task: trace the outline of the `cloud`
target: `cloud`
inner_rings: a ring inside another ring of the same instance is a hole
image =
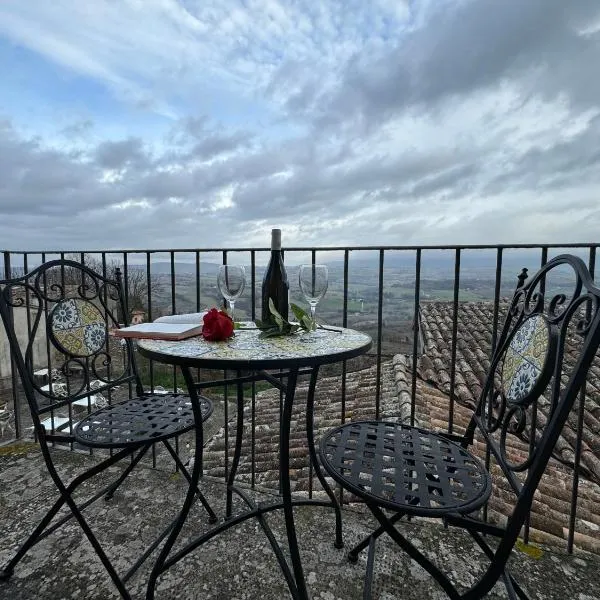
[[[95,161],[98,166],[105,169],[121,169],[129,165],[135,165],[136,167],[149,166],[149,158],[146,154],[143,148],[143,141],[138,138],[127,138],[129,139],[118,141],[105,141],[99,144],[95,151]]]
[[[247,4],[212,2],[130,2],[67,8],[60,0],[52,5],[6,1],[0,4],[0,34],[92,83],[87,91],[100,108],[60,129],[60,140],[32,135],[20,114],[8,114],[0,129],[0,239],[5,247],[129,248],[267,245],[269,228],[282,226],[286,244],[422,244],[587,241],[595,239],[600,219],[596,201],[599,184],[600,90],[594,73],[600,57],[600,11],[595,1],[530,0],[433,2],[312,3],[259,0]],[[100,101],[107,90],[117,99],[119,121]],[[158,113],[169,118],[159,128],[149,116]],[[58,92],[50,101],[58,114],[62,106]]]
[[[383,47],[374,54],[356,54],[343,68],[337,81],[323,91],[319,90],[312,96],[305,94],[304,103],[308,109],[321,113],[316,122],[320,126],[345,122],[354,127],[393,118],[410,107],[432,110],[455,97],[467,96],[486,89],[493,90],[508,82],[519,83],[524,97],[541,89],[551,98],[566,91],[574,102],[586,96],[581,84],[595,79],[593,57],[600,52],[600,37],[596,34],[584,35],[581,24],[592,22],[600,13],[600,8],[594,0],[579,0],[570,4],[557,0],[508,0],[491,4],[476,0],[462,0],[451,10],[445,2],[436,3],[427,10],[426,25],[407,32],[396,47]],[[573,65],[574,55],[584,60]]]

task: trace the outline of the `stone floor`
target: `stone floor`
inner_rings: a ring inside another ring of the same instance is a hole
[[[193,552],[159,579],[156,600],[178,599],[278,600],[291,598],[270,547],[255,523],[248,521]],[[12,579],[0,584],[0,600],[48,600],[69,599],[106,600],[119,597],[102,565],[76,523],[72,522],[34,547],[16,568]],[[119,572],[123,572],[180,504],[185,492],[184,480],[175,474],[143,466],[138,468],[110,503],[100,501],[85,512]],[[10,557],[21,540],[56,496],[38,450],[32,444],[0,448],[0,565]],[[344,552],[333,548],[333,522],[331,509],[304,506],[295,511],[305,573],[313,600],[360,600],[367,556],[362,556],[356,565],[347,563]],[[526,547],[523,551],[516,551],[512,560],[514,573],[525,585],[532,598],[590,600],[600,598],[600,557],[587,554],[567,555],[559,550]],[[378,544],[374,600],[414,600],[446,598],[425,572],[384,538]],[[427,522],[414,522],[403,526],[413,540],[445,566],[452,579],[461,585],[469,585],[482,567],[481,554],[474,550],[468,537]],[[370,518],[358,506],[344,510],[344,536],[347,548],[367,533],[373,525]],[[56,450],[66,473],[72,475],[95,460],[89,456]],[[204,480],[203,488],[217,511],[222,511],[224,492],[223,482]],[[185,529],[185,537],[191,537],[208,526],[200,505],[195,508]],[[143,599],[148,568],[144,565],[128,584],[133,599]],[[282,515],[271,513],[269,520],[279,540],[284,534]],[[497,586],[488,598],[506,598],[504,588]],[[119,468],[114,467],[97,482],[117,475]]]

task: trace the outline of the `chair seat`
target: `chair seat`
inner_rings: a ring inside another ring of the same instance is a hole
[[[453,513],[466,513],[478,509],[487,501],[491,492],[491,478],[480,461],[458,444],[426,430],[391,422],[367,421],[348,423],[329,431],[320,443],[320,454],[323,467],[340,485],[366,501],[385,508],[414,515],[438,517]]]
[[[186,432],[194,427],[194,417],[190,397],[182,394],[159,395],[149,394],[106,407],[92,413],[78,423],[73,432],[77,442],[90,447],[111,448],[136,446],[165,439]],[[212,402],[207,398],[199,396],[203,422],[212,414],[213,408]]]

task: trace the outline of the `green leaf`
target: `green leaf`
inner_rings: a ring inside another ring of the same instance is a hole
[[[269,309],[274,318],[275,321],[281,330],[283,330],[285,321],[282,316],[277,310],[272,299],[273,298],[269,298]]]
[[[277,328],[271,328],[263,330],[259,336],[260,338],[264,338],[277,337],[283,335],[283,333]]]
[[[290,303],[290,307],[292,310],[297,320],[300,322],[302,321],[303,317],[307,315],[306,311],[305,311],[299,306],[293,303]]]
[[[316,328],[314,323],[309,315],[304,315],[302,319],[301,323],[304,329],[308,331],[310,331]]]
[[[314,325],[311,318],[310,314],[296,304],[291,303],[290,306],[296,318],[299,322],[300,327],[304,330],[309,331],[314,330]]]
[[[264,338],[277,337],[291,335],[301,330],[310,331],[312,328],[312,322],[311,318],[302,308],[295,304],[291,303],[290,306],[299,323],[292,323],[286,320],[277,310],[271,297],[269,300],[269,309],[271,314],[268,320],[262,320],[256,319],[255,324],[261,331],[260,337]]]

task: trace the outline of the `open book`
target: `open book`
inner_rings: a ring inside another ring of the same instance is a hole
[[[112,330],[112,335],[123,338],[127,337],[132,338],[143,338],[173,340],[180,340],[199,335],[201,334],[203,325],[196,323],[192,324],[170,323],[142,323],[139,324]]]

